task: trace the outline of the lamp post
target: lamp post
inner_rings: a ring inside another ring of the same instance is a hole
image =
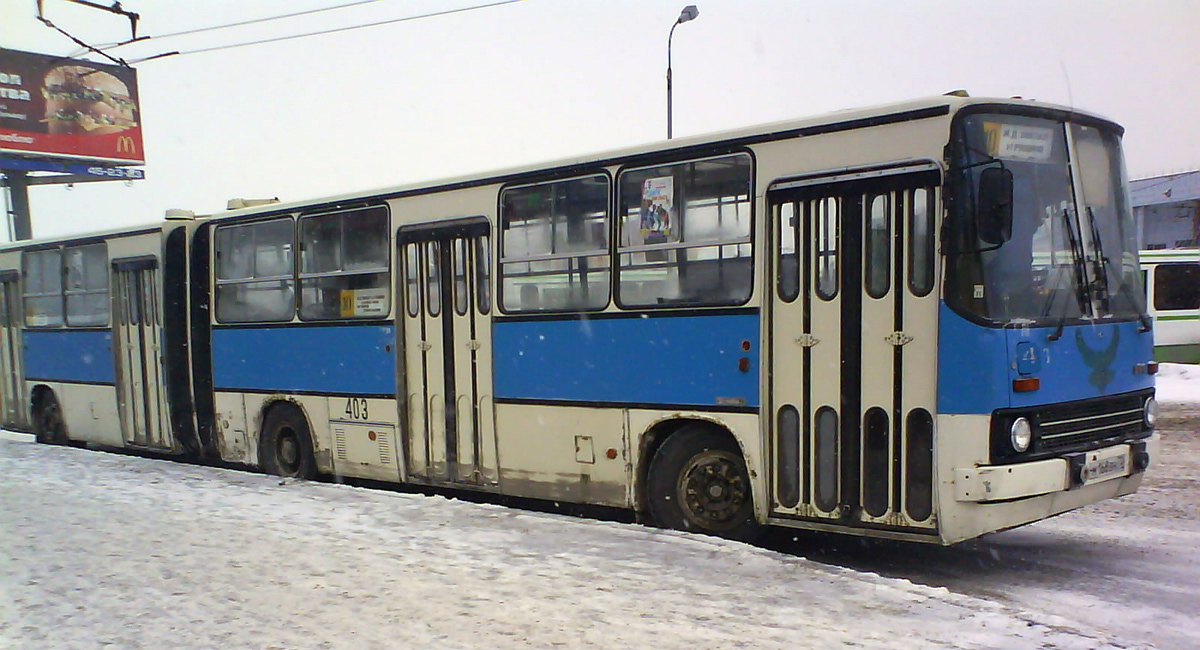
[[[667,138],[672,139],[672,80],[671,57],[671,44],[675,28],[680,24],[693,20],[698,16],[699,12],[695,5],[688,5],[682,10],[680,15],[677,20],[671,28],[668,40],[668,62],[666,78],[667,86]]]

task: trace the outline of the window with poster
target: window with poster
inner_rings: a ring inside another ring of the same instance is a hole
[[[619,178],[618,304],[625,307],[736,305],[749,301],[752,288],[752,163],[749,154],[740,153],[685,162],[624,170]]]

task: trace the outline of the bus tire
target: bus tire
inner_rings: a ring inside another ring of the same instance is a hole
[[[262,468],[268,473],[283,477],[306,479],[312,479],[316,476],[314,456],[309,429],[304,415],[296,408],[290,405],[282,404],[271,408],[266,415],[260,439],[260,460]]]
[[[660,527],[700,533],[753,543],[761,539],[765,529],[755,519],[752,486],[745,462],[737,445],[731,438],[707,427],[690,425],[670,436],[655,453],[650,465],[647,486],[648,505],[652,521]]]
[[[46,391],[34,403],[32,417],[36,440],[43,444],[64,444],[68,442],[60,407],[53,392]]]

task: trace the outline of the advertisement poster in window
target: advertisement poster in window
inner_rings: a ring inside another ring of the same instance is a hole
[[[0,48],[0,152],[22,155],[50,156],[121,163],[144,163],[136,73],[133,68]]]
[[[666,243],[670,239],[674,217],[673,208],[674,202],[673,177],[647,178],[642,185],[641,234],[646,245]],[[658,261],[665,260],[665,252],[647,252],[647,261]]]

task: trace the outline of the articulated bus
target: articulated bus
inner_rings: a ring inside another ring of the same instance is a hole
[[[948,544],[1027,523],[1136,490],[1156,450],[1152,322],[1146,308],[1117,124],[1097,116],[1031,101],[978,99],[955,95],[799,120],[499,172],[292,204],[266,205],[128,231],[0,248],[0,295],[3,426],[37,433],[42,440],[153,450],[244,465],[290,477],[332,475],[627,509],[655,525],[752,541],[771,525]]]
[[[1157,361],[1200,364],[1200,249],[1170,249],[1166,250],[1145,250],[1140,253],[1149,311],[1155,323],[1155,357]]]

